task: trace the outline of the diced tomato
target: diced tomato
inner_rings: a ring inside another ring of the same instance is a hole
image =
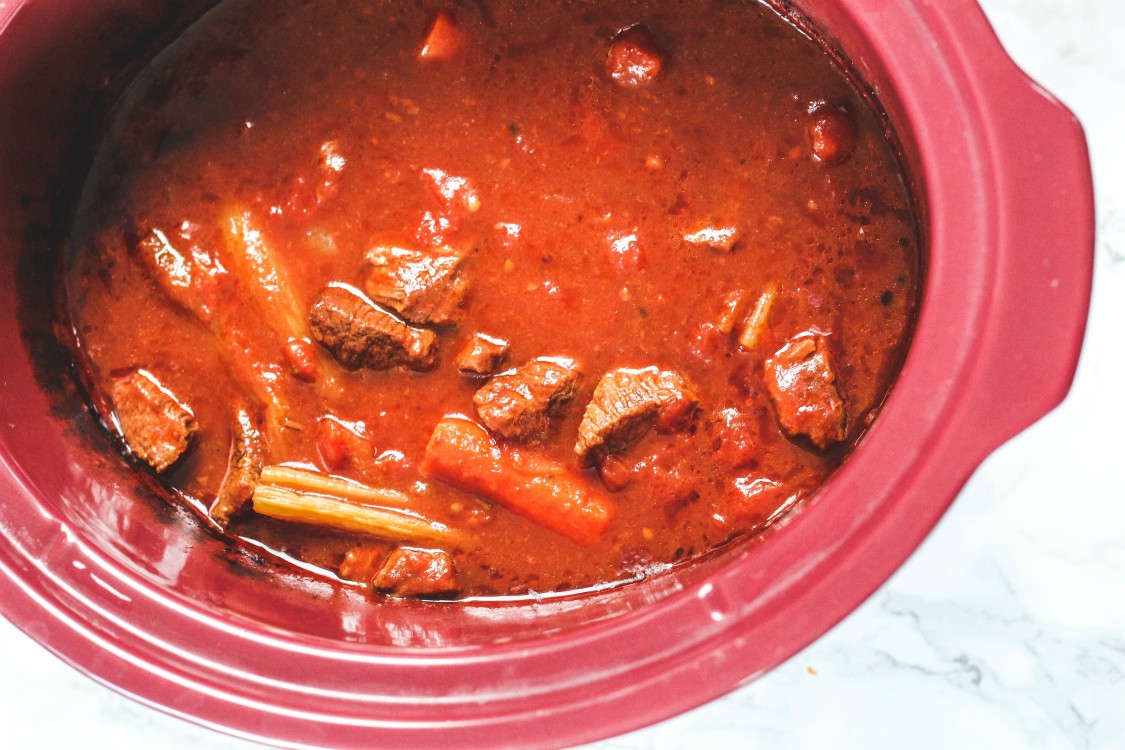
[[[325,469],[330,472],[341,471],[353,465],[362,470],[372,468],[374,461],[374,447],[369,438],[332,416],[328,416],[319,420],[317,428],[317,446],[320,457]]]
[[[629,486],[633,479],[633,468],[628,463],[618,456],[610,454],[605,456],[601,459],[598,469],[600,477],[604,485],[612,492],[618,492]]]
[[[390,479],[407,480],[416,479],[414,463],[407,458],[402,452],[395,450],[386,450],[374,458],[373,467],[379,477]]]
[[[683,455],[677,451],[674,443],[667,442],[660,444],[646,457],[636,463],[633,467],[634,476],[639,484],[644,487],[649,496],[666,500],[665,510],[671,517],[697,499],[700,480],[697,474],[697,467]]]
[[[856,125],[852,116],[845,109],[824,103],[816,103],[810,109],[811,119],[807,126],[807,133],[814,158],[821,163],[834,164],[846,160],[855,148],[858,136]]]
[[[284,351],[286,359],[294,376],[307,382],[315,382],[319,375],[319,366],[317,360],[317,350],[311,341],[307,339],[289,339]]]
[[[698,401],[686,396],[677,400],[662,406],[655,416],[654,425],[658,432],[668,434],[683,432],[691,425],[698,406]]]
[[[665,66],[666,56],[659,48],[649,32],[642,26],[638,25],[622,31],[610,46],[606,60],[606,71],[610,78],[623,87],[634,88],[649,85],[660,76]]]
[[[770,478],[753,476],[744,476],[735,479],[726,495],[728,502],[725,508],[725,517],[737,525],[744,526],[749,522],[762,523],[797,501],[804,493],[793,493],[783,483]]]
[[[320,148],[319,158],[312,176],[298,175],[292,178],[287,197],[283,202],[282,214],[302,218],[308,218],[322,205],[336,196],[339,190],[340,181],[346,162],[336,141],[326,141]]]
[[[346,428],[336,420],[328,418],[318,421],[317,445],[319,454],[325,469],[331,472],[344,468],[348,460],[349,448]]]
[[[339,191],[340,181],[346,162],[339,148],[339,144],[335,141],[327,141],[321,147],[320,181],[315,190],[315,195],[318,206],[322,205],[336,196]]]
[[[423,43],[418,55],[420,59],[440,61],[449,60],[457,56],[464,50],[466,43],[465,35],[456,25],[454,17],[449,11],[442,9],[435,14],[426,31]]]

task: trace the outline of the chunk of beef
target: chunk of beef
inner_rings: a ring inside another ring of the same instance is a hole
[[[610,78],[619,85],[628,88],[642,87],[650,84],[660,76],[666,63],[666,55],[658,46],[647,29],[640,25],[635,25],[621,32],[612,43],[606,56],[606,71]]]
[[[134,244],[134,249],[159,287],[173,300],[186,309],[204,318],[204,311],[206,307],[195,295],[193,267],[192,261],[173,245],[165,233],[158,229],[151,229]]]
[[[493,432],[506,438],[522,442],[541,439],[546,432],[551,418],[558,415],[577,390],[582,375],[574,362],[562,359],[537,359],[509,372],[494,377],[474,395],[473,400],[481,420]]]
[[[192,411],[147,370],[141,369],[116,381],[111,388],[111,397],[125,440],[133,452],[158,472],[162,472],[178,461],[187,450],[197,427]]]
[[[143,225],[132,226],[126,233],[126,240],[130,243],[134,256],[138,259],[158,288],[172,301],[205,324],[210,324],[216,293],[217,278],[223,273],[220,264],[199,245],[217,244],[218,238],[210,236],[206,230],[186,220],[177,232],[169,234],[158,228],[149,228]]]
[[[805,435],[817,448],[824,449],[831,444],[844,440],[846,436],[846,422],[845,405],[837,386],[837,380],[824,337],[804,335],[791,340],[765,363],[766,383],[782,428],[790,437]]]
[[[396,597],[454,597],[460,590],[453,559],[445,551],[410,548],[399,548],[392,553],[371,581],[372,588]]]
[[[379,246],[368,251],[365,256],[365,290],[371,299],[395,310],[409,322],[417,324],[448,324],[455,320],[467,293],[467,283],[462,273],[466,255],[451,251],[425,252],[390,246]]]
[[[267,451],[266,441],[258,419],[245,409],[239,409],[236,415],[227,470],[216,497],[210,508],[210,516],[221,525],[225,526],[233,516],[249,502],[255,488],[259,482]]]
[[[507,342],[478,332],[474,334],[457,356],[457,363],[459,370],[463,373],[481,375],[490,375],[496,372],[508,354],[509,346]]]
[[[338,361],[349,369],[365,368],[375,370],[383,370],[402,365],[414,370],[425,371],[435,367],[437,356],[436,336],[433,331],[412,327],[388,311],[374,304],[357,291],[348,287],[332,285],[326,288],[312,306],[309,318],[310,329],[314,338],[334,355]]]
[[[579,436],[575,451],[582,462],[591,464],[604,454],[618,452],[642,436],[654,422],[663,431],[679,431],[688,426],[700,400],[694,388],[678,372],[649,367],[642,369],[618,369],[605,374],[597,386],[579,427]]]

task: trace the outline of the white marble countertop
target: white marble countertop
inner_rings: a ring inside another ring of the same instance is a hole
[[[779,669],[715,702],[662,724],[594,746],[606,750],[694,747],[831,748],[1119,748],[1125,746],[1125,490],[1120,473],[1125,454],[1121,425],[1125,423],[1125,338],[1118,327],[1125,322],[1125,43],[1125,3],[1120,0],[981,0],[1006,47],[1021,66],[1074,110],[1086,128],[1093,156],[1098,208],[1096,277],[1087,339],[1073,390],[1060,408],[998,451],[980,468],[936,530],[898,573],[850,617]],[[67,667],[0,618],[0,744],[4,747],[80,747],[84,749],[247,750],[258,747],[173,719],[121,697]]]

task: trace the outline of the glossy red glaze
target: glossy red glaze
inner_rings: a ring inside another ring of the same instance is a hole
[[[5,353],[0,396],[0,610],[31,636],[90,676],[161,710],[236,734],[282,744],[313,746],[553,746],[579,743],[640,727],[713,699],[793,655],[858,605],[901,564],[936,522],[984,456],[1060,402],[1069,387],[1083,336],[1093,263],[1093,200],[1086,144],[1075,117],[1013,66],[972,0],[807,0],[799,6],[875,90],[894,124],[926,216],[929,256],[923,302],[912,351],[881,417],[852,456],[815,499],[769,537],[675,574],[585,599],[507,606],[395,603],[373,607],[357,594],[239,559],[189,515],[148,499],[64,383],[43,369],[51,354],[36,291],[48,282],[29,259],[49,243],[50,200],[92,89],[118,58],[97,51],[108,37],[123,45],[164,24],[175,0],[18,0],[0,7],[0,349]],[[282,585],[258,586],[259,575],[280,577]]]

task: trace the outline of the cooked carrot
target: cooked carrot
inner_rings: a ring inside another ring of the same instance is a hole
[[[486,497],[546,528],[582,545],[592,545],[607,529],[613,516],[610,503],[587,488],[576,473],[562,465],[532,452],[498,444],[483,427],[464,417],[448,415],[438,423],[426,448],[421,467],[425,474]]]

